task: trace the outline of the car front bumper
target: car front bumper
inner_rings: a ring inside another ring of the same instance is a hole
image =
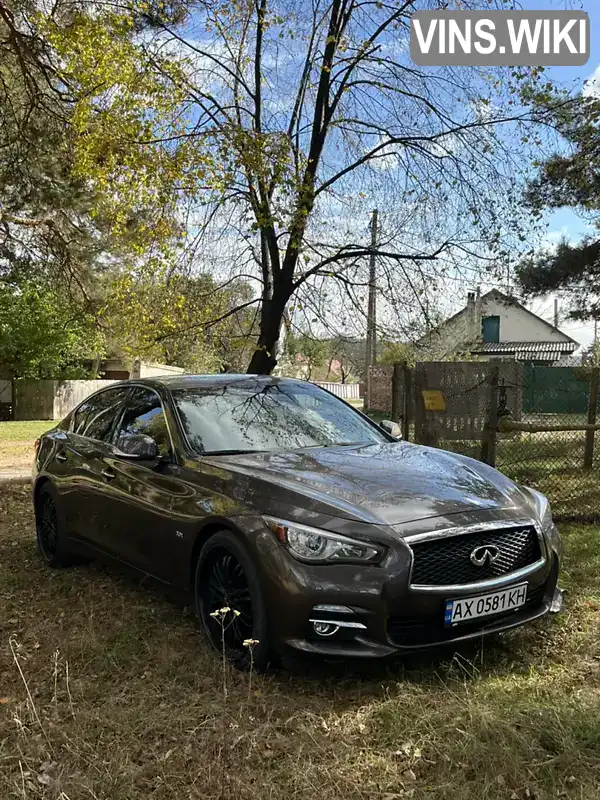
[[[349,565],[309,565],[297,562],[282,546],[269,546],[262,551],[261,560],[272,644],[280,652],[293,651],[330,657],[378,658],[477,639],[490,634],[515,628],[540,618],[560,607],[561,593],[557,588],[560,554],[548,548],[543,563],[525,578],[528,586],[526,604],[515,610],[480,618],[472,622],[450,626],[444,625],[444,607],[448,599],[479,595],[512,585],[505,575],[495,586],[487,582],[483,590],[472,587],[421,591],[410,587],[410,563],[401,557],[384,568],[366,568]],[[339,624],[339,630],[328,637],[315,633],[314,620]],[[525,582],[523,578],[515,577],[514,585]]]

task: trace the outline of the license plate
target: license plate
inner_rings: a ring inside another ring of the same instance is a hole
[[[444,620],[446,625],[453,625],[516,609],[524,605],[527,595],[527,582],[496,592],[482,595],[451,600],[447,600],[445,606],[445,615]]]

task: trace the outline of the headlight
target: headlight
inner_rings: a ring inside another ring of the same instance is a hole
[[[547,498],[537,490],[527,487],[527,490],[533,498],[537,517],[541,525],[542,530],[550,549],[554,551],[560,560],[562,557],[563,547],[561,537],[553,521],[550,504]]]
[[[541,524],[541,528],[545,530],[553,526],[553,521],[550,504],[546,496],[535,490],[527,486],[527,490],[533,498],[537,517]]]
[[[294,557],[302,561],[317,563],[326,562],[367,562],[380,563],[385,551],[383,547],[325,531],[300,524],[268,517],[263,517],[265,524],[287,548]]]

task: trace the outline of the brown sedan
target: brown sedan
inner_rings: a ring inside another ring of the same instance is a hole
[[[39,549],[50,566],[61,567],[83,556],[114,558],[192,594],[202,627],[216,649],[223,645],[234,662],[264,667],[274,655],[297,651],[344,657],[376,657],[468,639],[527,623],[561,606],[557,585],[562,545],[544,496],[519,486],[494,469],[465,457],[396,440],[390,423],[381,428],[353,408],[316,385],[295,380],[243,375],[216,375],[143,380],[114,384],[91,396],[37,443],[33,490]]]

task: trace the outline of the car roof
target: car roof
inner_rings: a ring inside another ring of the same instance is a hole
[[[196,374],[155,376],[145,378],[128,380],[115,385],[146,385],[153,388],[164,387],[172,391],[177,390],[200,388],[216,388],[228,385],[240,384],[253,385],[259,384],[272,385],[306,385],[308,382],[289,378],[280,378],[271,376],[251,374],[240,374],[225,373],[221,374],[197,375]]]

